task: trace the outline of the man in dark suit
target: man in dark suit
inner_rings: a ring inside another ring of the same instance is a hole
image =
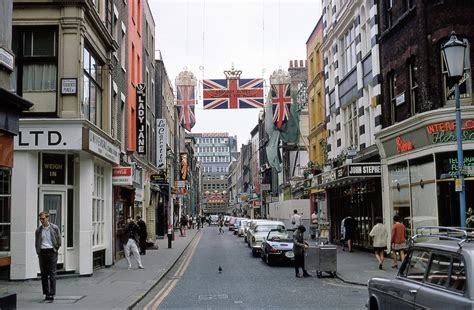
[[[146,253],[146,244],[147,232],[147,228],[146,224],[140,216],[138,216],[136,217],[137,221],[137,224],[139,228],[139,239],[140,255],[145,255]]]

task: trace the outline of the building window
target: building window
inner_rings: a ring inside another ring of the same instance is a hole
[[[126,36],[125,27],[123,23],[122,24],[121,32],[120,49],[120,59],[121,67],[123,71],[126,71]]]
[[[10,238],[11,216],[11,169],[4,167],[0,167],[0,252],[5,251],[10,251]]]
[[[351,26],[349,30],[344,34],[341,44],[342,44],[342,55],[341,55],[343,63],[343,70],[342,75],[346,75],[356,64],[356,55],[355,32],[355,27]]]
[[[465,53],[464,66],[464,73],[462,77],[448,77],[447,67],[445,61],[443,56],[442,58],[442,65],[443,81],[445,104],[448,105],[455,105],[455,96],[454,87],[456,80],[459,84],[459,90],[461,102],[470,100],[472,97],[472,84],[470,58],[470,43],[467,39],[458,37],[458,39],[463,41],[467,45]]]
[[[393,0],[386,0],[387,7],[386,12],[386,29],[387,29],[393,26],[392,25],[393,19],[392,21],[393,15]]]
[[[16,56],[16,64],[13,87],[14,92],[35,104],[32,109],[33,112],[42,112],[47,113],[56,112],[57,70],[58,57],[57,56],[57,29],[52,27],[42,27],[38,26],[33,28],[29,27],[13,27],[12,48]]]
[[[100,246],[104,246],[104,238],[105,220],[104,211],[105,207],[104,178],[104,168],[98,165],[94,165],[94,189],[92,195],[92,243],[93,247]]]
[[[358,146],[358,127],[357,103],[354,102],[347,106],[344,112],[345,116],[345,123],[344,123],[346,139],[346,147],[351,147],[357,150]]]
[[[416,76],[417,70],[417,69],[415,57],[411,57],[409,61],[408,70],[409,75],[410,91],[410,111],[412,116],[416,114],[417,112],[417,105],[418,89],[417,74]]]
[[[86,48],[84,48],[83,73],[83,99],[82,110],[83,116],[91,122],[99,127],[102,125],[102,91],[101,82],[102,78],[101,67],[96,57]]]
[[[395,87],[396,80],[394,72],[390,72],[388,75],[388,90],[389,100],[391,108],[391,118],[393,124],[397,121],[396,118],[396,110]]]

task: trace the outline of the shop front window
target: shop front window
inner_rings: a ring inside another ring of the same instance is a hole
[[[83,63],[83,103],[82,112],[85,118],[100,128],[102,125],[102,88],[101,81],[102,79],[101,66],[98,62],[97,58],[86,48],[84,48]]]
[[[11,169],[4,167],[0,167],[0,252],[5,252],[10,251],[10,238],[11,216]]]
[[[389,166],[390,197],[392,216],[398,214],[402,219],[411,218],[409,183],[409,172],[407,163],[405,162],[395,165]],[[405,225],[408,223],[404,223]]]

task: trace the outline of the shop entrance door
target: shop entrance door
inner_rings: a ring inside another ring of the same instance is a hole
[[[42,190],[40,196],[40,211],[47,211],[49,214],[49,221],[59,227],[61,234],[61,246],[58,252],[58,264],[64,264],[65,243],[64,242],[65,231],[68,227],[65,227],[65,201],[66,193],[65,191],[51,190]]]

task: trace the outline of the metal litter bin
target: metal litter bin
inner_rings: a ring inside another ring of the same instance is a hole
[[[306,270],[316,274],[318,278],[321,277],[323,272],[328,274],[333,277],[337,276],[336,275],[337,267],[337,247],[334,245],[329,245],[313,243],[309,247],[306,252],[305,263]]]

